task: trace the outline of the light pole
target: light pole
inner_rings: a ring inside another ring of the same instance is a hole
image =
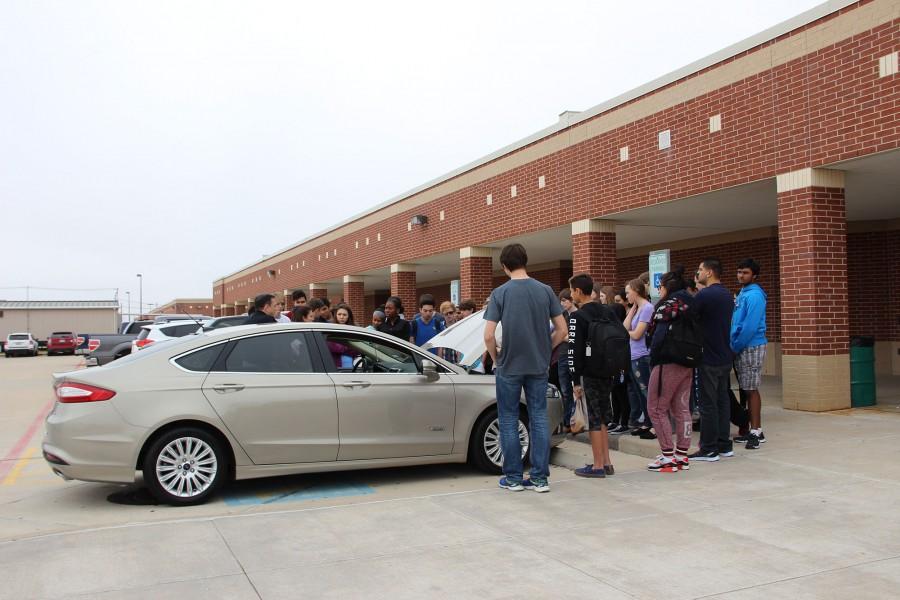
[[[142,274],[139,273],[136,275],[139,280],[139,305],[138,318],[140,319],[143,314],[142,290]]]
[[[127,308],[127,313],[128,321],[131,321],[131,306],[130,291],[126,291],[128,310]]]

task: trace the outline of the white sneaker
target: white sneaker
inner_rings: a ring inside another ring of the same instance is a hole
[[[659,455],[655,460],[647,465],[648,470],[655,472],[679,472],[678,463],[673,458],[662,455]]]

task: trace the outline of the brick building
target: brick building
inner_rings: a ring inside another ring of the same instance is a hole
[[[242,312],[255,293],[305,288],[314,294],[347,299],[360,314],[367,314],[391,292],[413,307],[418,294],[428,290],[440,300],[450,297],[450,280],[460,280],[461,296],[482,302],[492,288],[504,280],[497,260],[501,246],[518,241],[529,249],[531,274],[559,290],[573,272],[587,271],[602,282],[620,285],[647,269],[647,253],[656,249],[670,248],[673,261],[693,269],[703,256],[719,256],[727,267],[725,282],[738,289],[730,270],[741,257],[754,256],[762,265],[761,283],[769,295],[769,374],[782,375],[786,407],[824,411],[849,406],[849,336],[875,335],[877,371],[900,375],[900,74],[900,0],[831,1],[689,66],[586,111],[562,113],[558,123],[214,282],[215,314]]]
[[[172,314],[213,315],[213,298],[176,298],[156,308],[151,312],[154,314]]]

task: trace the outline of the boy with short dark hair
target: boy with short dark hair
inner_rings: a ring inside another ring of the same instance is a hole
[[[575,398],[579,400],[584,393],[588,411],[588,428],[594,462],[574,471],[577,476],[593,478],[603,478],[614,473],[609,452],[607,423],[612,422],[611,393],[614,381],[612,377],[594,372],[589,361],[589,333],[592,322],[605,317],[616,322],[615,315],[604,305],[590,300],[593,289],[593,280],[588,274],[580,274],[572,277],[569,281],[572,299],[579,309],[569,316],[568,339],[569,345],[568,356]]]
[[[766,310],[767,296],[757,282],[760,270],[759,264],[751,257],[740,261],[737,270],[737,278],[742,288],[736,299],[731,323],[730,338],[731,349],[735,354],[734,365],[741,391],[746,393],[749,407],[750,431],[746,436],[734,437],[735,442],[745,442],[745,449],[758,449],[761,442],[766,441],[761,426],[761,400],[759,388],[767,348],[766,327]]]
[[[419,305],[419,313],[410,323],[410,336],[409,341],[418,346],[422,346],[435,336],[446,328],[446,324],[444,320],[435,315],[435,300],[431,294],[424,294],[420,296]],[[436,347],[429,350],[432,354],[441,355],[440,351]]]
[[[461,301],[457,307],[460,313],[460,319],[467,317],[474,313],[476,309],[476,305],[474,301],[470,299],[466,299]]]
[[[528,276],[526,249],[520,244],[510,244],[501,249],[500,262],[509,280],[492,292],[485,314],[484,342],[489,355],[496,365],[496,394],[504,476],[499,481],[499,487],[513,491],[530,489],[536,492],[549,492],[550,425],[547,420],[547,398],[548,373],[552,349],[566,339],[565,323],[558,298],[550,287]],[[524,480],[518,427],[522,392],[526,398],[530,441],[530,480]],[[498,355],[496,331],[499,323],[503,323],[503,346]],[[549,320],[553,325],[552,334],[548,324]]]
[[[734,457],[733,445],[730,435],[730,374],[733,358],[729,335],[734,303],[731,292],[721,284],[722,267],[719,259],[707,258],[700,263],[696,275],[698,286],[704,286],[695,297],[693,306],[699,319],[703,337],[703,351],[700,368],[700,402],[701,424],[700,449],[689,456],[690,461],[717,462],[722,457]]]

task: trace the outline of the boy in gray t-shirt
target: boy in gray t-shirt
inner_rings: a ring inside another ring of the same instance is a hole
[[[504,477],[500,479],[499,486],[516,492],[528,488],[540,492],[548,492],[550,428],[547,419],[546,393],[551,350],[566,339],[567,332],[560,305],[553,290],[548,286],[529,277],[525,268],[527,264],[527,253],[521,244],[511,244],[502,249],[500,261],[510,280],[492,292],[485,316],[486,323],[484,335],[485,345],[496,366],[496,390]],[[529,418],[530,456],[531,468],[529,480],[524,480],[518,428],[519,401],[524,388]],[[496,334],[497,324],[503,322],[503,344],[498,356]],[[552,332],[549,324],[552,319]]]

